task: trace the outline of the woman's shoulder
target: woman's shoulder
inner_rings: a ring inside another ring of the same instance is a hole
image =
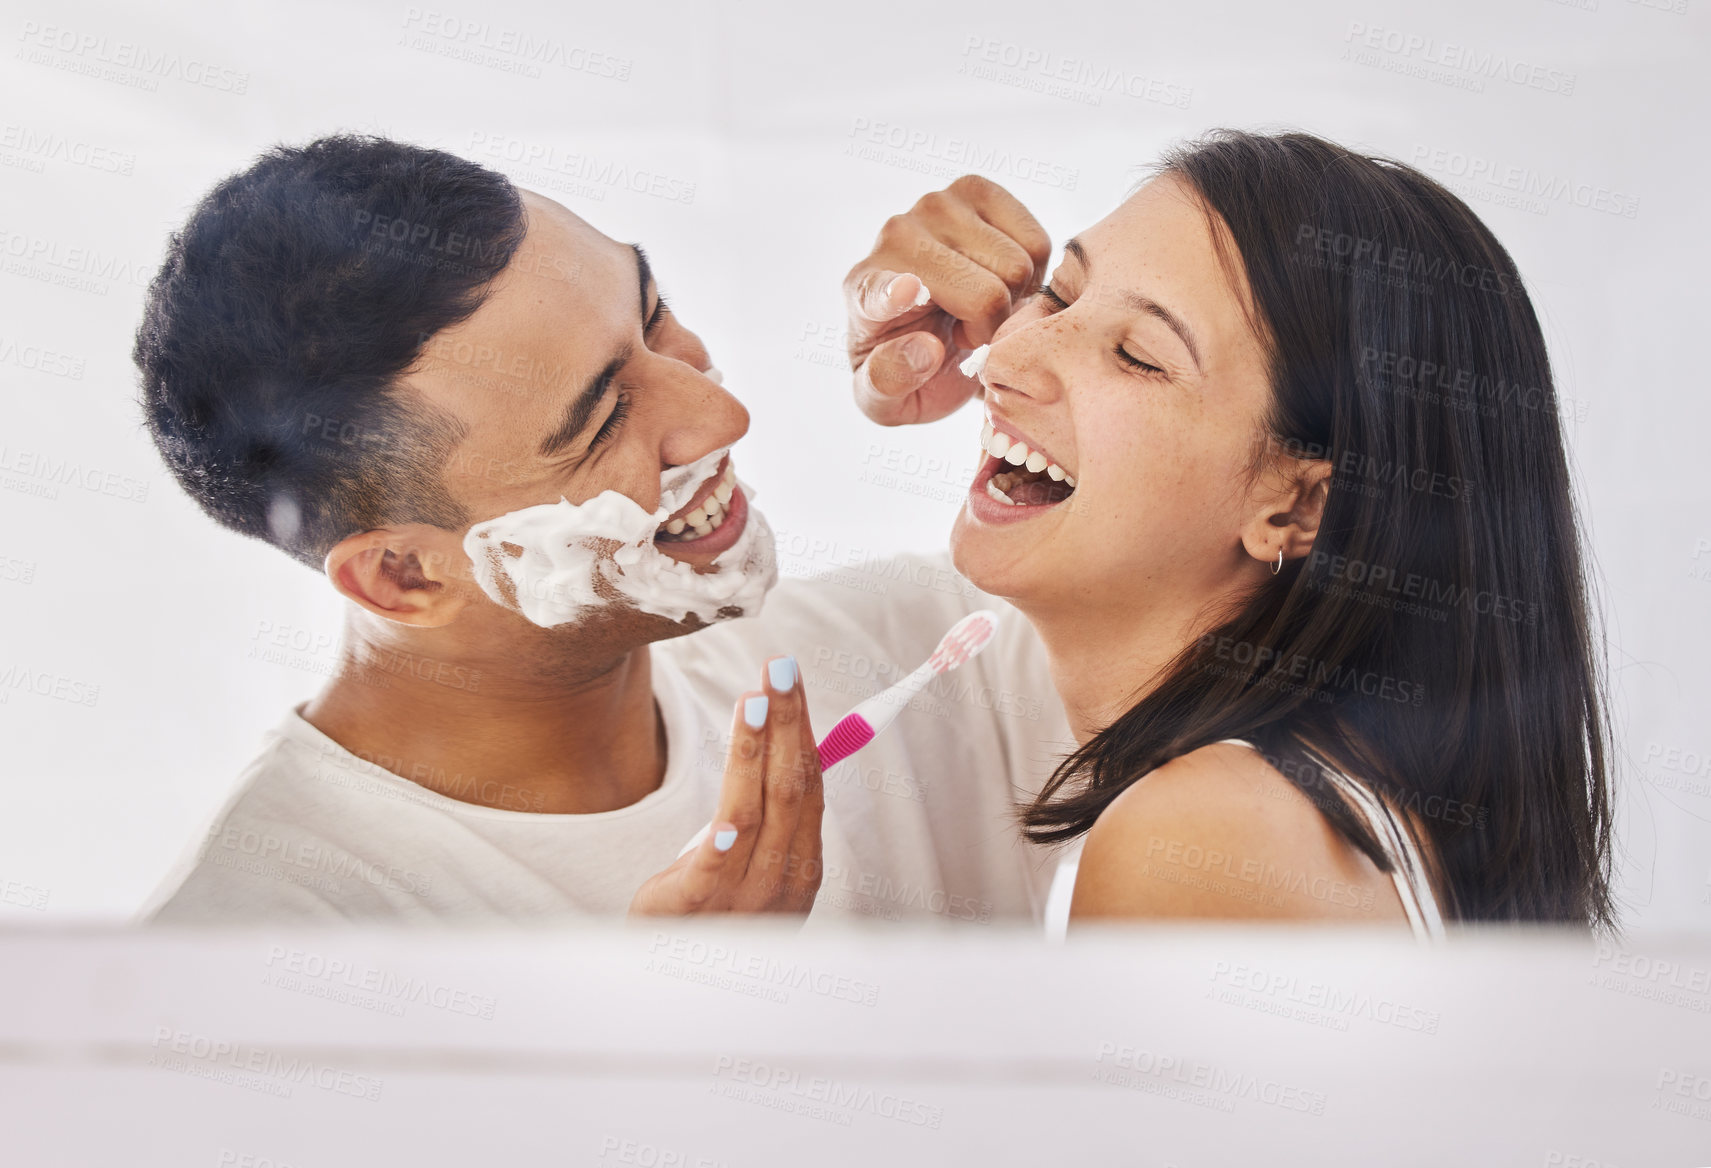
[[[1252,748],[1232,743],[1213,743],[1179,756],[1134,782],[1106,808],[1088,834],[1079,867],[1072,909],[1074,918],[1180,918],[1369,920],[1406,919],[1390,878],[1342,838],[1308,798]]]

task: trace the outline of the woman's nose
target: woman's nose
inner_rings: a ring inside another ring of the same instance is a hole
[[[1008,334],[996,337],[988,351],[978,379],[989,391],[1000,395],[1012,394],[1046,402],[1057,396],[1059,384],[1055,372],[1057,341],[1039,326],[1045,322],[1035,322],[1016,329]]]

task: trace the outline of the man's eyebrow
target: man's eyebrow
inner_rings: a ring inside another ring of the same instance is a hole
[[[648,305],[648,294],[650,286],[655,282],[648,259],[644,250],[638,243],[629,245],[635,256],[637,265],[639,313],[644,333],[650,330],[659,315],[660,307],[656,307],[650,316]]]
[[[1192,331],[1184,321],[1164,305],[1132,291],[1124,290],[1118,295],[1125,306],[1159,319],[1176,333],[1189,351],[1197,370],[1203,371],[1200,350]],[[1065,253],[1074,256],[1085,272],[1091,269],[1086,249],[1078,239],[1073,238],[1065,243]]]
[[[594,412],[618,372],[632,357],[632,348],[627,343],[586,385],[583,389],[568,405],[562,422],[541,444],[539,452],[542,457],[552,457],[569,445],[587,426]]]

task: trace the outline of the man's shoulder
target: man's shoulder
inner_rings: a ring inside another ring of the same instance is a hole
[[[162,884],[142,915],[157,923],[204,923],[291,919],[343,919],[342,903],[367,894],[369,863],[358,845],[375,816],[370,805],[393,786],[331,743],[319,744],[293,724],[301,718],[295,712],[265,738],[263,747],[241,774],[233,790]]]

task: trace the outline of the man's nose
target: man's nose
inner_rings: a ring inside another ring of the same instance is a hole
[[[704,374],[681,362],[674,362],[669,421],[661,441],[661,461],[666,466],[684,465],[718,449],[732,445],[746,434],[751,420],[747,408],[722,386]]]

